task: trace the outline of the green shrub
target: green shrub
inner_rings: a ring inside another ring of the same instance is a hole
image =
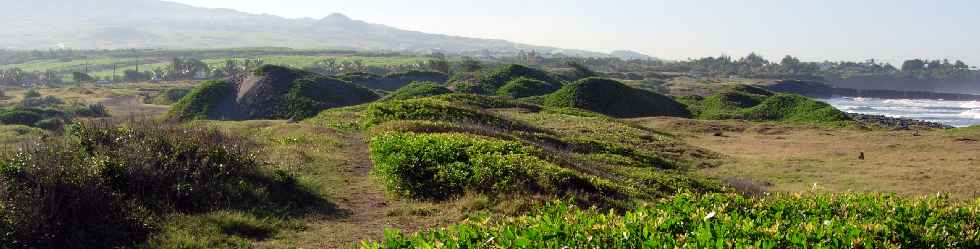
[[[35,98],[43,96],[36,90],[32,88],[32,89],[27,90],[24,94],[24,97],[25,99],[30,98]]]
[[[692,116],[684,105],[666,96],[643,90],[632,88],[617,81],[601,78],[586,78],[571,84],[566,85],[556,92],[545,97],[544,102],[545,106],[578,108],[618,117],[670,116],[683,117]]]
[[[149,104],[162,105],[171,105],[179,101],[185,96],[191,92],[191,89],[177,88],[172,89],[168,89],[154,96],[147,101]]]
[[[430,98],[425,98],[421,99],[416,99],[382,102],[371,104],[366,111],[366,119],[365,124],[372,125],[388,121],[403,120],[423,120],[473,123],[506,129],[525,130],[536,130],[534,128],[522,123],[505,119],[488,112],[479,111],[458,105],[454,105],[449,102]]]
[[[56,130],[61,130],[65,124],[64,120],[63,120],[59,118],[48,118],[39,121],[32,125],[32,126],[43,129],[47,130],[58,131]]]
[[[371,147],[371,157],[375,164],[374,173],[391,192],[403,197],[440,200],[459,195],[467,191],[482,193],[502,194],[520,192],[554,192],[563,188],[588,184],[586,180],[580,178],[574,173],[549,163],[534,156],[534,148],[517,143],[479,138],[463,134],[437,134],[387,133],[372,138]]]
[[[417,248],[437,244],[444,248],[560,248],[572,245],[577,248],[979,248],[980,244],[978,202],[958,202],[943,198],[916,199],[874,194],[856,194],[788,196],[781,195],[752,199],[736,195],[711,194],[705,195],[681,194],[650,206],[643,206],[624,214],[579,209],[562,203],[549,204],[539,209],[538,214],[513,218],[501,218],[494,216],[472,219],[451,227],[410,235],[387,231],[383,241],[363,244],[362,248]]]
[[[189,129],[160,123],[131,123],[124,126],[114,126],[106,124],[86,124],[72,125],[65,140],[53,139],[34,144],[18,153],[0,155],[0,216],[0,229],[6,230],[0,237],[6,248],[116,248],[131,247],[147,238],[161,219],[173,212],[201,212],[224,208],[272,205],[297,194],[292,180],[262,173],[252,145],[241,138],[231,137],[212,130]],[[282,206],[303,206],[303,202],[292,202]],[[308,195],[302,195],[306,201],[315,200]],[[267,210],[281,210],[281,206]]]
[[[445,87],[435,82],[413,82],[401,88],[385,97],[386,100],[401,100],[433,96],[451,93],[451,91]]]
[[[497,95],[510,97],[513,98],[520,98],[544,95],[555,91],[559,89],[559,86],[539,80],[522,77],[510,81],[497,90]]]
[[[60,99],[53,96],[46,96],[44,97],[40,97],[24,98],[21,102],[17,104],[17,107],[26,108],[48,108],[53,107],[64,104],[64,101]]]
[[[561,86],[560,82],[546,72],[536,69],[520,65],[512,64],[493,70],[472,74],[454,76],[453,85],[455,92],[475,94],[493,94],[498,93],[499,88],[514,80],[521,78],[531,79],[545,82],[551,88],[557,89]]]
[[[175,103],[168,115],[171,118],[179,120],[185,120],[206,119],[212,116],[224,98],[233,92],[233,86],[230,82],[222,80],[211,80],[203,83],[189,92],[188,94]]]
[[[70,111],[74,116],[79,117],[108,117],[109,113],[104,105],[100,103],[85,105],[76,107]]]
[[[43,114],[37,110],[31,109],[11,109],[0,111],[0,123],[7,125],[15,124],[19,125],[23,125],[32,126],[36,123],[44,118]]]

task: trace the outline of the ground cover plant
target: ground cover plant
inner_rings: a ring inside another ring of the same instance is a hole
[[[755,199],[733,194],[679,194],[658,203],[640,207],[626,213],[606,212],[594,209],[582,209],[560,202],[543,206],[535,214],[506,218],[490,216],[466,221],[459,225],[408,235],[390,231],[382,241],[365,243],[362,248],[633,248],[920,248],[972,248],[980,246],[980,231],[976,230],[980,219],[978,202],[960,202],[941,197],[917,198],[902,198],[891,195],[873,194],[811,194],[775,195]]]

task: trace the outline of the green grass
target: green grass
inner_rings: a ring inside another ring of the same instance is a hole
[[[543,102],[545,106],[560,107],[569,107],[583,109],[617,117],[673,116],[678,117],[690,117],[690,113],[683,105],[669,97],[648,91],[632,88],[614,80],[599,78],[587,78],[564,86],[556,92],[544,97]]]
[[[375,242],[366,242],[362,248],[563,248],[570,246],[578,248],[975,248],[980,246],[980,233],[977,228],[980,223],[978,202],[958,202],[943,198],[901,198],[889,195],[867,194],[810,194],[799,196],[778,195],[752,199],[736,195],[713,194],[707,195],[681,194],[649,206],[643,206],[623,214],[598,210],[582,210],[563,203],[553,203],[540,208],[536,214],[510,218],[490,216],[466,221],[456,226],[408,235],[392,231],[387,232],[385,239]]]
[[[384,97],[385,100],[401,100],[433,96],[451,93],[451,91],[441,84],[433,82],[413,82]]]

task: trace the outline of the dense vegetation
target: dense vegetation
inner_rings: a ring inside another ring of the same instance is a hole
[[[191,92],[191,89],[181,88],[172,88],[164,90],[157,94],[146,99],[146,102],[150,104],[163,105],[172,105],[176,103]]]
[[[451,93],[451,91],[443,85],[433,82],[414,82],[400,88],[396,91],[389,94],[383,99],[390,100],[400,100],[416,98],[433,96]]]
[[[669,116],[682,117],[689,117],[690,114],[683,105],[669,97],[655,93],[630,87],[616,81],[602,78],[586,78],[571,84],[566,85],[556,92],[545,97],[543,101],[546,106],[579,108],[617,117]]]
[[[515,80],[522,79],[531,79],[544,82],[548,85],[548,88],[552,88],[556,89],[561,86],[560,82],[546,72],[541,70],[521,65],[512,64],[503,67],[491,70],[487,70],[459,75],[454,79],[451,80],[455,86],[457,92],[479,94],[491,95],[498,92],[498,89]]]
[[[203,129],[190,129],[160,123],[131,123],[121,126],[98,123],[73,125],[66,136],[42,141],[15,153],[0,155],[0,207],[0,242],[7,248],[104,248],[129,247],[142,243],[161,227],[162,218],[175,213],[192,213],[223,209],[254,210],[273,215],[283,207],[304,205],[314,201],[297,189],[289,176],[264,171],[254,153],[255,147],[246,140]]]
[[[499,88],[496,93],[501,96],[505,96],[513,98],[520,98],[544,95],[557,91],[560,86],[543,81],[534,79],[521,77],[507,82],[507,83]]]
[[[372,160],[376,163],[375,174],[387,188],[398,196],[428,200],[440,200],[466,194],[478,194],[498,198],[520,193],[534,193],[545,196],[563,196],[600,206],[623,208],[637,200],[649,200],[681,191],[711,192],[720,190],[718,183],[687,174],[686,170],[716,158],[714,154],[691,147],[652,131],[636,127],[599,114],[570,109],[542,107],[507,98],[461,94],[450,94],[416,99],[378,102],[363,108],[347,108],[340,110],[329,110],[310,120],[315,123],[346,129],[370,127]],[[361,120],[353,125],[341,121],[352,116]]]
[[[706,119],[738,119],[762,121],[781,121],[819,123],[843,121],[851,120],[844,113],[825,103],[813,100],[799,95],[779,93],[774,93],[758,87],[743,85],[734,85],[726,88],[713,95],[706,97],[691,96],[682,99],[690,108],[696,117]]]
[[[221,117],[219,113],[218,107],[225,97],[233,93],[233,85],[227,81],[208,81],[195,88],[177,102],[173,106],[169,114],[169,117],[181,120],[207,119],[213,117]]]
[[[980,246],[980,235],[976,228],[980,219],[977,202],[959,202],[943,198],[908,199],[887,195],[863,194],[811,194],[791,196],[779,195],[755,199],[734,195],[715,194],[705,195],[681,194],[655,204],[640,207],[624,214],[591,209],[584,210],[560,203],[554,203],[541,208],[536,214],[512,218],[486,217],[468,221],[452,227],[425,232],[415,235],[404,235],[391,230],[381,242],[365,244],[362,248],[417,248],[421,247],[460,248],[561,248],[571,246],[578,248],[861,248],[974,248]]]

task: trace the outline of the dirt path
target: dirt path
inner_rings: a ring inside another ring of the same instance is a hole
[[[329,198],[336,206],[338,213],[335,217],[312,217],[300,232],[288,233],[275,240],[263,242],[259,247],[266,248],[353,248],[359,246],[362,241],[382,239],[386,227],[409,232],[424,228],[444,225],[456,220],[450,215],[441,215],[437,213],[415,212],[411,210],[431,210],[433,204],[387,198],[384,190],[370,174],[373,165],[370,159],[367,141],[360,133],[336,133],[341,144],[337,145],[338,150],[326,153],[338,157],[317,166],[322,168],[322,175]]]

